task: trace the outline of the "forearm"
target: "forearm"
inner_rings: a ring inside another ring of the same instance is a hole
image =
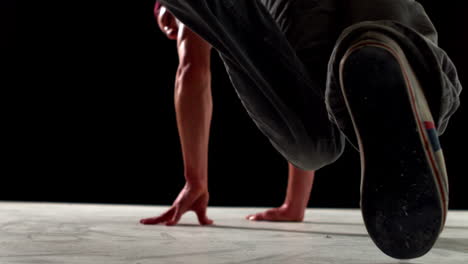
[[[208,146],[211,120],[212,116],[211,80],[209,72],[194,74],[188,73],[180,70],[177,77],[175,91],[175,105],[179,135],[182,149],[184,164],[184,173],[187,183],[193,186],[207,188],[208,168]]]
[[[308,203],[315,175],[315,171],[306,171],[296,168],[292,164],[288,163],[289,174],[288,177],[288,184],[286,197],[284,202],[284,206],[288,207],[292,211],[302,212],[303,213]]]

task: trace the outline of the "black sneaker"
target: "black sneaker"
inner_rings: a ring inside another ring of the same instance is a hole
[[[371,238],[378,247],[389,256],[400,259],[419,258],[432,248],[444,226],[448,205],[448,182],[444,160],[435,125],[426,100],[418,80],[398,44],[384,35],[378,33],[370,32],[348,50],[341,61],[340,68],[340,83],[347,107],[350,113],[360,148],[362,175],[361,186],[361,209],[365,224]]]

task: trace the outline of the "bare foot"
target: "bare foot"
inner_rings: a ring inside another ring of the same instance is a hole
[[[302,210],[302,212],[296,210],[296,212],[295,212],[286,206],[283,205],[282,207],[270,209],[266,211],[260,213],[248,215],[245,219],[252,221],[285,221],[298,222],[302,222],[304,218],[304,210]]]

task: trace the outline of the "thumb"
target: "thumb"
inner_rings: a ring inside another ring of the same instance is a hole
[[[177,224],[179,222],[182,215],[182,213],[179,206],[177,206],[174,214],[171,220],[167,221],[166,224],[168,226],[173,226]]]

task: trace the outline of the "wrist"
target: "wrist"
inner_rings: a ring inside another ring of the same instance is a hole
[[[208,190],[208,184],[207,177],[186,177],[186,184],[187,188],[206,191]]]
[[[293,204],[283,203],[278,209],[279,213],[287,219],[291,221],[303,221],[305,216],[305,208],[298,207]]]
[[[303,204],[297,203],[285,202],[279,207],[286,212],[296,215],[303,215],[307,207],[308,206]]]
[[[206,166],[197,166],[197,168],[186,166],[184,169],[184,176],[187,182],[188,182],[194,185],[206,185],[207,183],[208,175]]]
[[[186,181],[186,187],[191,189],[200,190],[204,190],[202,191],[208,190],[208,184],[203,182],[198,182]]]

